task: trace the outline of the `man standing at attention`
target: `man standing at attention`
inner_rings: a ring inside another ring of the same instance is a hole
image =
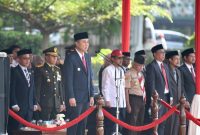
[[[46,49],[42,52],[45,54],[45,61],[44,65],[41,66],[36,68],[35,73],[35,78],[36,94],[36,98],[40,108],[39,107],[40,115],[40,119],[47,121],[53,119],[55,119],[57,114],[61,112],[65,109],[64,106],[64,102],[62,92],[62,81],[60,68],[55,65],[57,60],[58,54],[57,48],[56,47],[53,47]]]
[[[183,85],[182,78],[180,71],[179,72],[178,68],[180,65],[180,59],[178,51],[170,51],[166,53],[166,58],[168,61],[169,70],[170,76],[169,75],[170,79],[169,84],[171,85],[171,89],[173,94],[173,106],[177,104],[178,104],[180,99],[183,94],[184,89],[182,83]],[[179,127],[180,123],[179,120],[179,116],[175,114],[174,114],[166,120],[169,126],[165,130],[165,134],[168,135],[178,135],[179,133]]]
[[[196,87],[195,79],[196,77],[194,65],[195,63],[195,53],[193,48],[190,48],[185,50],[181,53],[182,55],[182,56],[184,64],[179,67],[181,68],[179,68],[181,72],[183,78],[184,90],[186,98],[189,102],[191,105],[194,95],[195,95]]]
[[[124,121],[125,119],[126,100],[125,99],[125,80],[123,66],[122,68],[123,55],[121,51],[122,50],[115,49],[117,50],[113,50],[111,54],[111,60],[112,64],[111,64],[105,68],[102,74],[102,93],[105,100],[105,102],[106,110],[114,116],[116,116],[117,104],[118,102],[119,110],[119,119]],[[112,135],[116,130],[116,124],[110,120],[106,118],[105,121],[105,135]],[[122,133],[122,130],[121,129],[118,131]]]
[[[64,66],[64,80],[66,99],[66,103],[68,114],[69,119],[72,120],[76,118],[87,110],[89,106],[93,106],[94,104],[94,90],[92,82],[92,76],[91,59],[88,53],[87,53],[89,45],[88,34],[87,32],[81,32],[83,33],[78,33],[74,35],[75,45],[75,50],[67,54],[67,59],[65,59]],[[87,120],[85,118],[84,120],[80,122],[67,130],[67,135],[84,135]]]
[[[133,62],[132,66],[129,71],[128,70],[125,74],[125,84],[126,96],[127,114],[127,120],[128,124],[136,126],[140,126],[143,125],[144,116],[145,108],[145,88],[144,83],[145,85],[145,80],[144,76],[142,72],[145,60],[143,56],[139,55],[136,55]],[[128,131],[128,135],[140,135],[140,132],[132,131]]]
[[[160,98],[167,102],[171,104],[173,100],[172,94],[169,82],[169,70],[167,65],[163,62],[165,59],[165,51],[163,48],[162,44],[160,44],[155,46],[151,49],[154,59],[147,67],[146,70],[146,86],[147,100],[146,105],[147,103],[147,107],[150,107],[152,92],[156,90],[157,91]],[[158,128],[158,134],[160,135],[164,135],[164,131],[166,124],[166,122],[164,122],[160,124]],[[159,117],[159,118],[167,111],[165,107],[163,106],[161,106],[158,113]]]
[[[124,52],[122,53],[124,57],[123,58],[122,67],[123,65],[124,71],[125,72],[127,72],[129,69],[128,65],[129,67],[131,59],[131,55],[130,52]]]
[[[31,50],[27,49],[23,49],[19,51],[18,50],[17,55],[19,64],[14,68],[13,67],[11,71],[10,98],[10,106],[12,110],[25,120],[30,122],[32,119],[33,111],[36,111],[37,109],[37,104],[35,98],[35,89],[34,78],[32,73],[30,69],[26,68],[29,66],[30,62],[30,54],[32,53]],[[8,127],[9,127],[9,131],[18,130],[24,126],[12,118],[10,116]]]

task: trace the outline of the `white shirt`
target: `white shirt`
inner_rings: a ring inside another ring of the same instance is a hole
[[[158,64],[161,71],[162,71],[161,68],[161,66],[162,62],[156,60],[156,61]]]
[[[26,76],[25,73],[24,69],[25,70],[29,71],[28,70],[27,67],[25,67],[19,64],[19,65],[22,70],[24,74],[24,76]],[[12,106],[13,109],[19,107],[17,104],[15,105]],[[38,109],[37,108],[37,105],[34,105],[34,110]]]
[[[192,73],[191,68],[192,68],[194,76],[195,78],[196,76],[195,72],[193,66],[194,65],[190,65],[186,63],[185,64],[191,73]]]
[[[26,70],[28,71],[27,67],[25,67],[19,64],[19,65],[23,72],[25,77],[26,77],[25,69]]]
[[[75,49],[80,57],[81,61],[83,59],[81,58],[85,55],[83,54],[81,54],[77,49]]]
[[[125,94],[125,78],[123,69],[120,67],[115,67],[115,66],[111,64],[103,70],[102,77],[102,93],[105,100],[110,102],[111,107],[116,107],[116,103],[117,91],[116,84],[118,87],[119,102],[119,106],[120,108],[124,108],[126,107]],[[115,79],[115,71],[116,73],[116,82]]]

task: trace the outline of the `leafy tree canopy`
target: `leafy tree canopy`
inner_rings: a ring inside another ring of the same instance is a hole
[[[122,0],[0,0],[0,10],[1,14],[6,13],[14,15],[21,17],[27,26],[31,28],[39,29],[43,37],[43,44],[45,47],[48,45],[49,35],[50,34],[59,30],[59,29],[64,27],[69,28],[85,26],[90,26],[96,24],[102,24],[110,20],[116,20],[120,21],[122,13]],[[165,1],[163,0],[131,0],[131,14],[134,16],[140,15],[144,15],[148,16],[153,19],[153,15],[159,15],[167,18],[171,21],[171,18],[167,11],[158,6]],[[2,19],[0,19],[0,25],[2,25]],[[4,22],[4,17],[3,20]]]

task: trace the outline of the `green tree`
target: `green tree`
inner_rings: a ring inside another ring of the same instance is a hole
[[[192,34],[187,42],[186,41],[185,47],[188,48],[194,48],[195,46],[195,33],[193,33],[193,36]]]
[[[121,20],[122,0],[0,0],[0,11],[3,12],[19,16],[25,20],[30,28],[34,28],[39,29],[43,37],[43,44],[42,48],[46,48],[49,43],[49,35],[54,32],[58,31],[59,29],[64,27],[73,29],[78,28],[82,26],[90,26],[94,24],[102,24],[109,20]],[[131,15],[147,15],[152,17],[152,13],[158,13],[162,16],[166,16],[167,18],[171,19],[165,10],[159,8],[158,4],[163,2],[165,0],[150,0],[152,1],[151,5],[147,5],[143,0],[131,0]]]
[[[23,32],[11,31],[0,31],[0,39],[1,43],[0,44],[0,48],[3,49],[7,48],[14,44],[15,44],[19,45],[18,44],[23,48],[28,48],[32,49],[33,53],[35,54],[39,54],[41,53],[40,44],[41,46],[42,36],[40,35],[28,35]]]

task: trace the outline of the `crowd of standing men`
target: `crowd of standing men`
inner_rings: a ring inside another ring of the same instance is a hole
[[[120,112],[119,119],[126,122],[131,125],[140,126],[151,123],[152,121],[150,109],[151,105],[151,97],[153,92],[155,91],[159,94],[159,98],[165,101],[171,105],[177,105],[181,96],[185,96],[187,101],[185,108],[189,109],[191,103],[195,92],[195,52],[193,48],[190,48],[183,51],[181,53],[183,63],[180,65],[180,56],[178,51],[165,51],[161,43],[153,47],[152,47],[151,51],[153,56],[153,60],[149,64],[145,65],[145,61],[147,56],[144,50],[140,50],[136,52],[130,68],[128,66],[131,61],[130,52],[121,52],[121,50],[113,50],[110,56],[111,64],[106,63],[106,65],[103,65],[99,76],[102,76],[99,81],[101,84],[100,90],[104,98],[106,110],[116,117],[117,109],[117,102],[119,107]],[[174,114],[168,120],[161,123],[158,127],[158,135],[179,135],[179,117]],[[110,119],[105,118],[105,134],[110,135],[116,131],[116,124],[109,120]],[[137,135],[141,134],[146,135],[151,135],[152,131],[150,130],[143,132],[128,131],[124,129],[120,128],[119,131],[124,135]],[[167,112],[167,108],[160,104],[159,105],[159,109],[158,116],[159,118]],[[188,121],[187,124],[188,127]]]
[[[56,47],[53,47],[43,50],[45,60],[42,65],[34,65],[32,62],[32,53],[30,49],[22,49],[16,45],[2,51],[7,53],[10,59],[11,73],[10,98],[10,108],[25,120],[30,121],[34,119],[40,119],[44,121],[55,119],[56,115],[66,111],[67,117],[71,120],[77,117],[90,107],[94,105],[94,89],[92,81],[92,73],[91,60],[90,55],[87,53],[89,46],[88,32],[74,34],[74,46],[66,51],[65,61],[63,65],[58,62],[58,51]],[[186,49],[181,53],[183,64],[180,66],[180,57],[178,51],[171,51],[165,52],[162,43],[153,47],[151,50],[154,60],[145,66],[146,54],[144,50],[137,51],[134,55],[133,61],[129,52],[123,52],[118,49],[112,51],[107,60],[99,72],[99,84],[100,94],[104,97],[105,103],[105,109],[116,117],[117,105],[119,108],[119,119],[126,122],[131,125],[140,126],[152,122],[150,109],[151,103],[151,96],[153,91],[157,91],[160,98],[172,105],[177,105],[182,94],[188,100],[186,107],[188,110],[195,93],[195,53],[193,48]],[[158,135],[178,135],[179,117],[173,114],[168,120],[159,125],[158,130]],[[66,130],[68,135],[84,135],[87,119]],[[12,131],[22,129],[24,126],[9,116],[8,130],[11,135]],[[116,130],[116,124],[105,118],[105,135],[112,135]],[[147,135],[151,134],[151,131],[141,132],[128,131],[120,127],[119,130],[123,135],[137,135],[142,134]],[[159,110],[159,118],[168,111],[164,106],[160,105]],[[131,61],[131,67],[129,67]]]
[[[87,52],[89,45],[88,36],[88,32],[82,32],[74,35],[74,41],[75,45],[71,48],[67,48],[64,64],[61,64],[58,58],[58,51],[56,47],[46,48],[48,49],[43,50],[44,58],[44,62],[40,65],[35,65],[33,59],[35,59],[30,49],[21,48],[20,46],[14,45],[7,49],[1,50],[1,52],[6,52],[10,60],[11,73],[10,96],[10,108],[21,117],[26,120],[30,122],[34,119],[45,121],[49,121],[56,118],[57,113],[65,113],[67,107],[67,117],[71,120],[77,117],[91,106],[95,105],[94,104],[94,90],[92,82],[92,77],[91,60],[90,56]],[[85,131],[86,123],[86,119],[76,125],[70,128],[68,128],[67,133],[69,135],[83,135]],[[18,122],[11,117],[9,117],[8,126],[8,133],[12,135],[13,131],[20,130],[24,130],[24,125]],[[36,63],[41,63],[41,59],[39,58]]]

